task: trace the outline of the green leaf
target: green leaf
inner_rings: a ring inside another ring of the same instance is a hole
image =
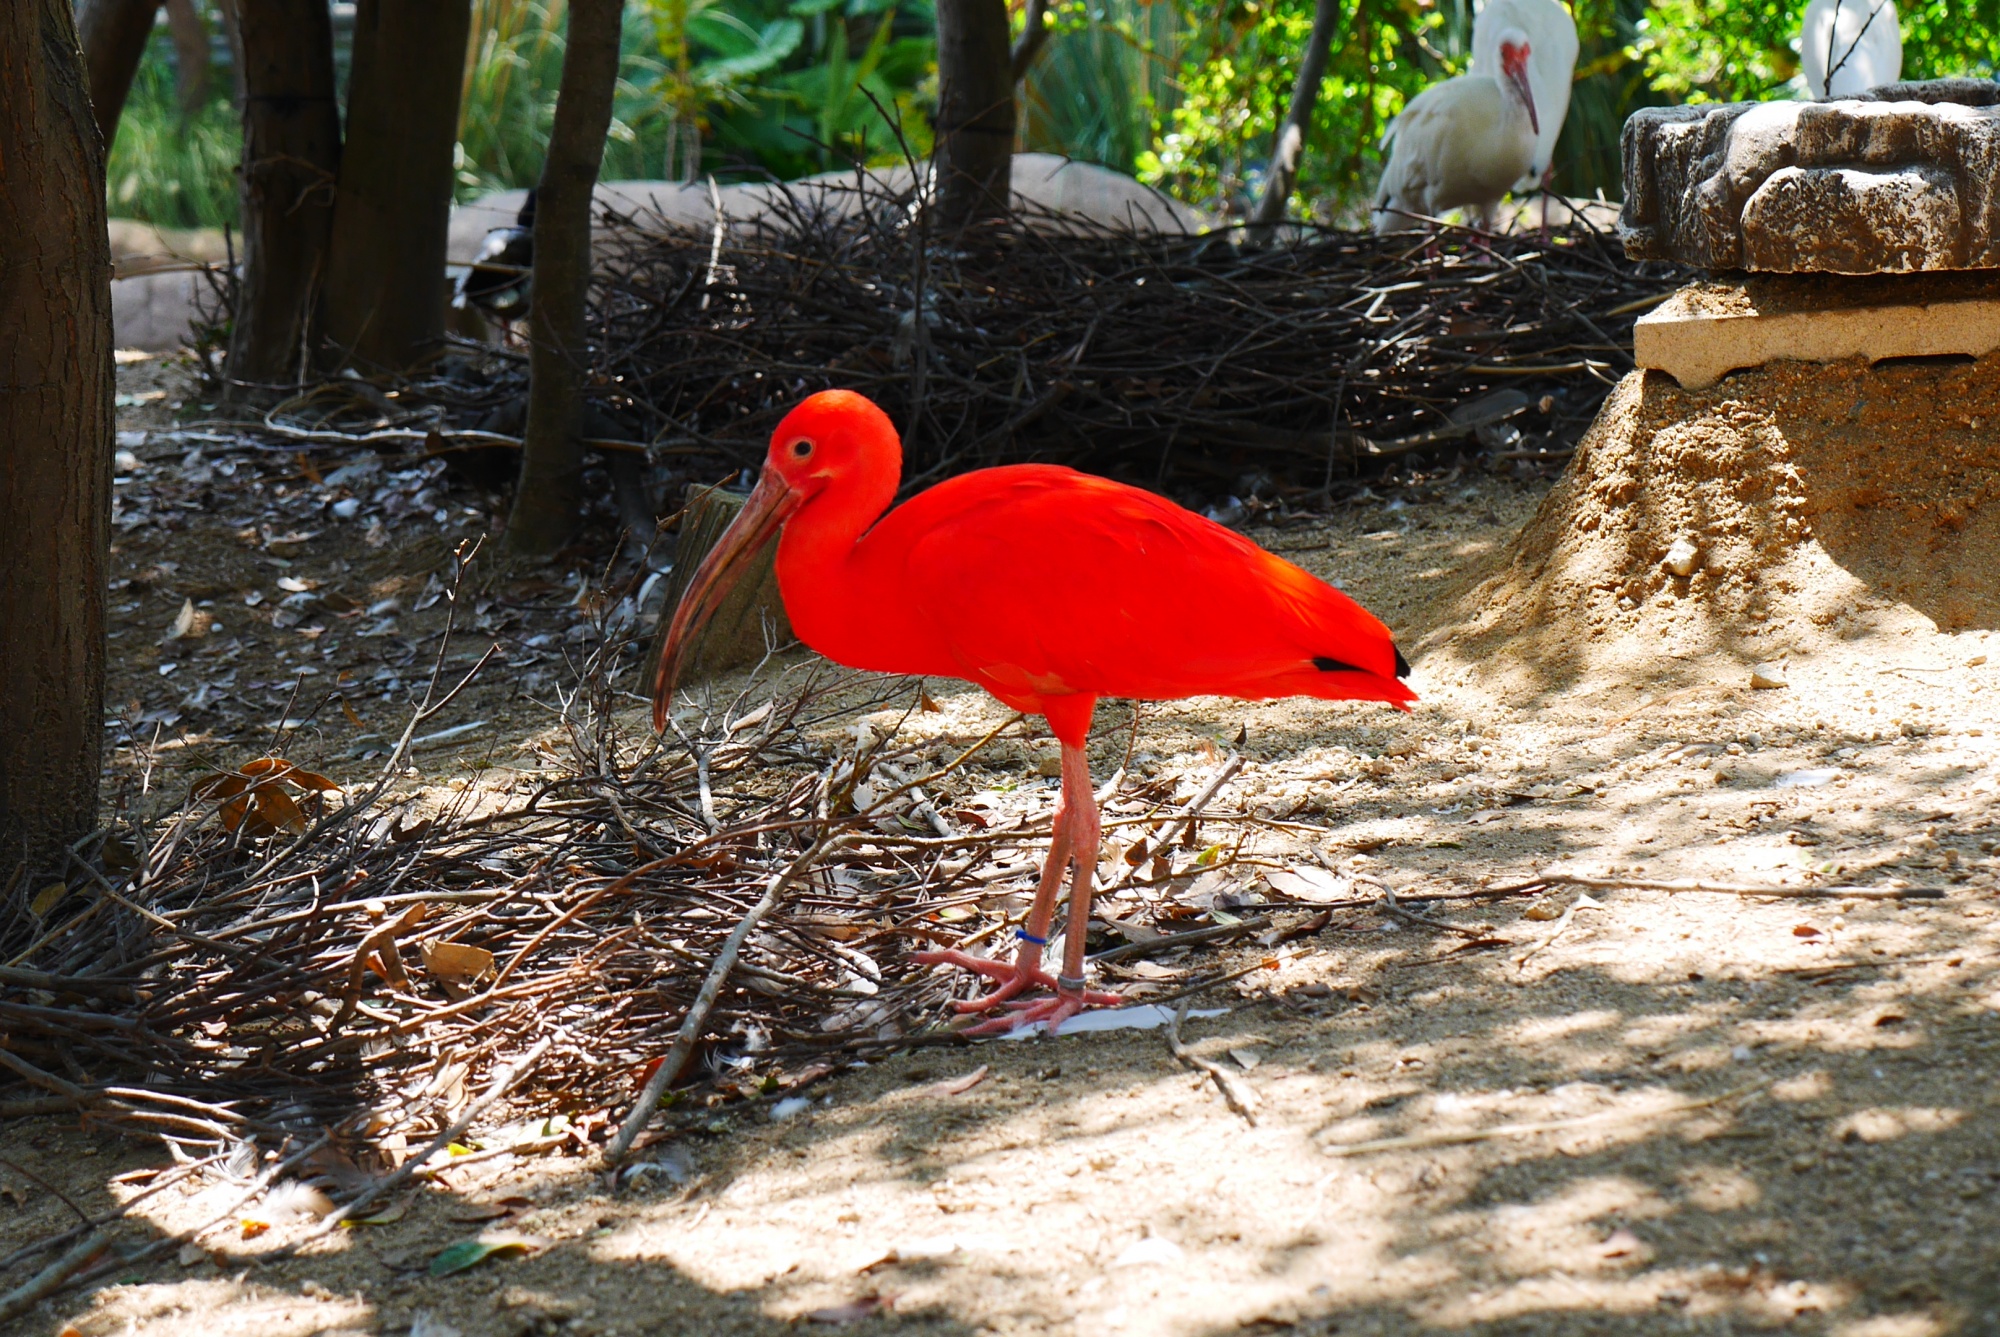
[[[464,1271],[495,1255],[532,1252],[535,1244],[531,1241],[518,1237],[501,1236],[489,1239],[473,1239],[460,1241],[447,1247],[434,1257],[428,1269],[430,1277],[443,1277]]]

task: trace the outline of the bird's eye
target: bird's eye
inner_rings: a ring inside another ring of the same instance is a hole
[[[813,450],[813,444],[808,440],[801,439],[792,443],[791,452],[795,458],[804,459],[810,456]]]

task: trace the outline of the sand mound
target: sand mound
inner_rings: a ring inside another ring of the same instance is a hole
[[[1985,359],[1864,364],[1781,363],[1690,392],[1659,373],[1632,373],[1612,393],[1565,474],[1496,565],[1454,600],[1420,646],[1427,674],[1506,692],[1560,692],[1603,675],[1634,683],[1712,682],[1730,666],[1826,653],[1874,636],[1923,636],[2000,626],[2000,401],[2000,356]],[[1677,575],[1666,560],[1678,541],[1696,550],[1688,575]]]

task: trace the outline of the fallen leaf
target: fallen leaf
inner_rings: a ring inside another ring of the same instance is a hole
[[[970,1090],[986,1079],[989,1073],[989,1065],[983,1064],[962,1077],[938,1083],[934,1089],[937,1094],[945,1096],[956,1096]]]
[[[429,974],[453,981],[477,981],[495,970],[495,957],[491,951],[466,944],[451,942],[424,941],[420,946],[424,967]]]
[[[207,1260],[209,1256],[206,1250],[196,1243],[189,1243],[184,1245],[177,1251],[176,1258],[178,1265],[184,1268],[196,1265]]]
[[[1261,1054],[1256,1050],[1248,1048],[1231,1048],[1227,1052],[1246,1072],[1253,1071],[1261,1064],[1262,1060]]]
[[[246,1239],[255,1238],[270,1230],[270,1223],[264,1221],[248,1218],[241,1220],[241,1238]]]
[[[66,883],[58,882],[50,885],[38,893],[31,901],[29,907],[31,914],[37,918],[45,918],[68,894],[69,890]]]
[[[1640,1252],[1644,1246],[1642,1242],[1630,1229],[1620,1228],[1611,1233],[1597,1248],[1598,1256],[1608,1259],[1631,1256]]]
[[[1113,1262],[1112,1267],[1117,1268],[1147,1265],[1164,1265],[1181,1262],[1185,1256],[1181,1248],[1165,1238],[1157,1236],[1147,1236],[1127,1247]]]
[[[495,1220],[512,1214],[514,1208],[497,1203],[489,1204],[475,1204],[461,1206],[446,1213],[447,1219],[455,1222],[466,1223],[474,1223]]]
[[[442,1277],[466,1270],[495,1255],[533,1253],[544,1247],[544,1242],[533,1237],[509,1234],[460,1241],[445,1248],[433,1258],[428,1268],[429,1276]]]
[[[1319,868],[1308,866],[1297,866],[1287,870],[1277,870],[1267,873],[1266,879],[1273,890],[1293,899],[1314,903],[1325,903],[1346,899],[1352,895],[1351,884]]]
[[[1820,936],[1821,930],[1810,924],[1801,924],[1793,926],[1792,935],[1801,938],[1810,938]]]
[[[364,1226],[382,1226],[396,1223],[407,1215],[413,1203],[414,1198],[405,1198],[365,1217],[349,1218],[341,1222],[342,1228],[354,1228]]]
[[[214,621],[212,613],[196,608],[191,598],[185,599],[182,607],[169,628],[165,640],[172,641],[187,639],[201,639],[209,633]]]
[[[854,1324],[892,1308],[893,1297],[869,1296],[851,1302],[810,1311],[805,1316],[805,1320],[810,1323],[836,1326]]]

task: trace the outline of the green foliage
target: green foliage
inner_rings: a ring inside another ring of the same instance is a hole
[[[497,189],[532,185],[537,180],[548,143],[561,76],[567,0],[474,0],[472,34],[462,89],[457,193],[463,200]],[[668,156],[672,120],[655,92],[663,70],[646,16],[628,8],[623,31],[619,81],[614,94],[613,119],[601,171],[607,179],[660,177]]]
[[[905,151],[926,157],[931,147],[927,110],[935,64],[934,11],[925,0],[648,0],[663,72],[655,88],[682,145],[673,176],[688,177],[700,170],[794,178],[859,162],[878,167],[903,161]]]
[[[164,33],[156,33],[132,85],[107,165],[107,197],[111,214],[171,227],[218,227],[237,222],[236,167],[241,155],[241,124],[226,95],[227,78],[210,81],[215,93],[191,115],[184,115],[177,94],[172,45]]]
[[[1557,185],[1570,194],[1619,193],[1619,131],[1637,107],[1672,102],[1793,96],[1799,89],[1797,44],[1803,0],[1568,0],[1578,23],[1581,49],[1572,103],[1555,161]],[[1178,103],[1157,119],[1157,144],[1138,159],[1141,177],[1206,207],[1238,214],[1254,197],[1311,19],[1312,0],[1226,0],[1219,8],[1193,0],[1178,0],[1180,18]],[[1379,132],[1410,98],[1436,79],[1463,72],[1469,62],[1470,0],[1347,0],[1317,110],[1299,191],[1321,217],[1357,221],[1366,191],[1380,171]],[[2000,0],[1904,0],[1901,9],[1905,79],[1992,74],[2000,63]]]
[[[1026,150],[1058,153],[1130,173],[1152,148],[1156,124],[1177,101],[1179,17],[1173,4],[1154,0],[1070,0],[1052,7],[1052,33],[1021,88],[1021,143]]]
[[[702,172],[791,178],[861,162],[879,166],[930,153],[936,65],[932,0],[646,0],[628,7],[621,72],[603,170],[606,177],[690,179]],[[1053,35],[1023,88],[1022,145],[1132,171],[1186,200],[1231,215],[1253,200],[1310,26],[1313,0],[1057,0]],[[1568,193],[1619,192],[1619,129],[1635,107],[1662,102],[1791,96],[1797,89],[1799,0],[1572,0],[1582,47],[1573,99],[1556,160],[1557,184]],[[1433,81],[1463,71],[1469,60],[1472,0],[1345,0],[1300,180],[1299,208],[1323,219],[1356,222],[1380,167],[1379,135],[1408,99]],[[461,198],[535,181],[546,147],[560,75],[567,0],[476,0],[465,76],[458,185]],[[219,70],[210,101],[188,116],[177,105],[171,44],[162,31],[148,48],[111,154],[107,186],[113,212],[178,227],[233,223],[240,131]],[[2000,64],[2000,0],[1903,0],[1905,78],[1992,74]]]

